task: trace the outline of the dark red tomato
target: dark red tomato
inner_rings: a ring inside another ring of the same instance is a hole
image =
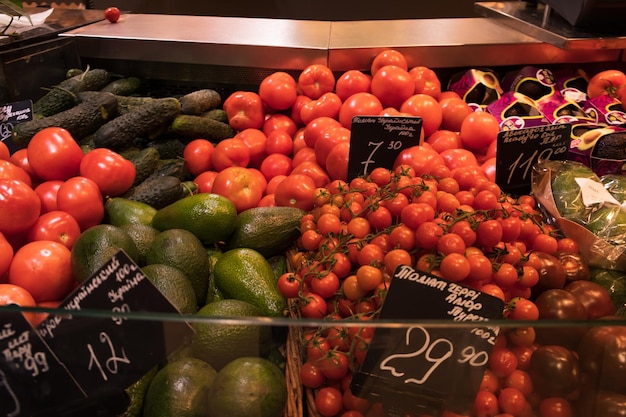
[[[291,174],[278,184],[275,191],[275,196],[276,204],[280,206],[289,206],[299,208],[309,212],[314,206],[315,191],[318,187],[316,185],[314,180],[311,176],[303,174]]]
[[[533,288],[533,293],[537,295],[548,289],[562,289],[566,282],[566,274],[562,263],[555,256],[539,251],[534,251],[529,254],[527,264],[536,268],[539,275],[539,282]]]
[[[49,127],[41,130],[33,136],[27,147],[28,153],[28,157],[30,165],[39,178],[43,180],[65,180],[79,174],[80,164],[85,154],[75,140],[67,130],[59,127]]]
[[[183,153],[183,158],[185,161],[185,166],[192,176],[197,176],[206,171],[212,170],[212,156],[214,149],[213,143],[206,139],[195,139],[186,144]]]
[[[549,397],[541,400],[538,407],[539,417],[573,417],[574,413],[570,401],[565,398],[559,397]]]
[[[580,358],[580,362],[581,370],[590,377],[591,380],[597,381],[601,389],[606,389],[626,395],[626,381],[623,377],[623,373],[626,366],[626,359],[624,356],[624,347],[626,343],[626,328],[622,326],[615,326],[607,325],[601,326],[593,327],[586,332],[581,341],[578,351]]]
[[[565,251],[559,250],[555,255],[560,261],[564,268],[566,276],[566,284],[578,280],[589,280],[591,277],[591,273],[588,261],[581,256],[579,252]]]
[[[593,390],[588,391],[583,393],[580,400],[577,403],[578,412],[580,416],[609,417],[623,417],[626,409],[626,395],[617,393],[610,390],[601,390],[597,391]]]
[[[59,300],[67,295],[75,283],[70,262],[71,252],[67,247],[58,242],[42,240],[28,243],[16,251],[9,272],[9,283],[19,286],[25,289],[32,295],[36,302]]]
[[[576,390],[580,379],[579,364],[578,360],[572,351],[562,346],[556,345],[546,345],[537,347],[531,356],[528,372],[532,379],[536,392],[544,396],[566,396]]]
[[[39,216],[41,211],[41,203],[38,196],[30,186],[21,181],[10,179],[0,179],[0,211],[2,214],[0,217],[0,232],[7,234],[15,234],[25,231],[35,223]]]
[[[80,175],[95,182],[103,196],[114,197],[120,196],[128,191],[134,183],[136,175],[136,170],[135,166],[132,162],[116,152],[105,148],[96,148],[85,154],[80,163]]]
[[[57,210],[57,194],[58,190],[65,181],[57,180],[49,180],[41,183],[35,187],[34,191],[39,197],[41,201],[41,213],[45,213],[50,211]]]
[[[596,319],[614,315],[616,311],[615,305],[612,301],[609,291],[598,283],[586,280],[576,280],[566,285],[564,289],[575,295],[585,308],[589,319]]]
[[[74,243],[81,233],[80,227],[77,221],[68,213],[61,211],[51,211],[41,215],[35,223],[28,231],[27,238],[30,242],[44,240],[53,241],[61,243],[69,249],[71,249]]]
[[[119,19],[121,14],[120,10],[116,7],[109,7],[105,9],[104,14],[105,19],[109,21],[110,23],[114,23],[118,22]]]
[[[563,289],[549,289],[540,294],[534,301],[539,311],[539,319],[546,320],[587,320],[587,311],[585,307],[575,295],[570,292]],[[582,326],[573,326],[569,327],[565,326],[545,327],[541,326],[536,329],[536,339],[539,344],[559,344],[573,349],[576,347],[585,330]]]
[[[83,231],[90,227],[101,223],[104,217],[104,204],[102,196],[97,184],[88,178],[80,176],[76,176],[67,180],[58,190],[57,195],[57,206],[58,210],[65,211],[75,218]]]
[[[13,179],[21,181],[29,186],[32,186],[32,181],[31,177],[24,169],[13,163],[8,160],[0,160],[0,179]]]

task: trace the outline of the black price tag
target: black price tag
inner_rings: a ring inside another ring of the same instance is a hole
[[[470,412],[487,366],[489,358],[499,331],[498,327],[488,325],[489,320],[502,318],[504,304],[500,299],[471,288],[439,278],[403,265],[396,270],[380,314],[380,319],[402,319],[416,322],[401,328],[377,327],[360,370],[353,375],[351,387],[354,394],[375,402],[382,402],[390,416],[400,416],[406,413],[439,415],[443,410],[464,414]],[[450,319],[450,326],[430,326],[419,320],[444,320]],[[473,322],[476,326],[459,326],[457,322]]]
[[[19,311],[0,310],[0,389],[0,415],[9,417],[26,416],[44,416],[61,415],[59,405],[67,406],[85,400],[85,395],[72,377],[62,365],[30,324]]]
[[[373,116],[354,116],[352,120],[348,169],[348,180],[361,176],[365,176],[375,168],[380,167],[391,169],[399,153],[406,148],[419,145],[422,122],[421,117]]]
[[[32,120],[33,116],[32,109],[32,100],[25,100],[23,101],[8,103],[0,106],[0,141],[4,142],[8,147],[11,154],[19,148],[15,145],[11,138],[14,127],[19,123]]]
[[[124,389],[136,381],[152,367],[185,342],[193,331],[188,323],[180,321],[140,320],[113,314],[100,317],[72,316],[71,310],[106,310],[114,313],[149,312],[180,314],[143,273],[138,265],[132,261],[125,252],[119,251],[116,255],[68,296],[58,308],[68,310],[68,315],[51,315],[38,326],[38,330],[51,349],[65,365],[89,397],[102,397],[103,394],[119,388]]]
[[[517,195],[530,193],[532,168],[539,160],[567,160],[572,127],[571,123],[561,124],[545,125],[529,128],[505,130],[499,132],[497,139],[496,172],[496,182],[504,192]]]

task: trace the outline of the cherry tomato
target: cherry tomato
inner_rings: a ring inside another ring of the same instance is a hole
[[[15,252],[9,271],[8,282],[21,287],[30,293],[36,302],[48,301],[61,299],[67,295],[75,283],[70,262],[71,252],[67,247],[58,242],[44,240],[27,243]]]
[[[110,23],[114,23],[118,22],[119,19],[121,14],[120,10],[116,7],[109,7],[105,9],[104,14],[105,19],[109,21]]]
[[[289,74],[283,71],[275,71],[263,79],[260,84],[258,93],[262,100],[270,109],[277,110],[285,110],[291,107],[295,102],[297,95],[296,80]]]
[[[354,94],[346,99],[342,104],[339,114],[339,121],[343,127],[350,129],[352,124],[352,117],[359,115],[379,115],[383,110],[383,106],[380,100],[372,93],[361,92]]]
[[[5,283],[0,283],[0,305],[6,306],[11,305],[16,305],[22,307],[36,307],[37,303],[30,293],[25,289],[17,285]],[[36,325],[36,313],[28,312],[22,312],[23,315],[31,324]]]
[[[27,240],[32,241],[46,240],[58,242],[71,249],[74,243],[82,231],[77,221],[68,213],[61,211],[51,211],[41,215],[32,227],[30,227],[27,233]]]
[[[237,91],[228,96],[223,105],[223,109],[226,111],[229,123],[236,131],[241,131],[247,128],[254,128],[259,129],[263,126],[265,118],[265,112],[262,99],[257,93],[244,91]]]
[[[440,129],[443,116],[441,106],[437,100],[431,96],[423,93],[418,93],[407,98],[402,104],[399,110],[402,112],[421,117],[425,138],[428,138],[431,134]]]
[[[49,127],[41,130],[34,135],[27,146],[28,154],[28,158],[30,165],[39,178],[46,180],[65,180],[73,176],[78,175],[81,162],[84,156],[84,152],[67,130],[59,127]]]
[[[310,362],[306,362],[301,365],[299,374],[301,383],[305,387],[310,389],[314,389],[319,388],[323,384],[326,379],[324,375],[320,372],[318,368],[314,363]]]
[[[97,184],[103,196],[114,197],[122,195],[129,190],[135,181],[136,173],[135,165],[129,160],[118,153],[105,148],[96,148],[85,154],[80,163],[80,175],[93,181]]]
[[[76,176],[67,180],[59,188],[57,192],[57,209],[68,213],[74,217],[83,231],[90,227],[101,223],[104,217],[104,204],[102,196],[97,184],[92,180],[88,178],[80,176]]]
[[[321,416],[326,417],[332,417],[336,415],[341,411],[343,405],[341,392],[339,389],[328,386],[319,389],[315,394],[314,402],[316,409]]]
[[[387,65],[382,67],[373,75],[371,85],[371,91],[380,101],[384,107],[391,107],[399,110],[403,102],[415,93],[415,82],[408,71],[395,65]]]
[[[205,139],[195,139],[186,144],[183,153],[183,158],[185,161],[185,166],[192,176],[198,176],[203,172],[212,170],[212,156],[214,149],[213,143]]]
[[[608,95],[612,97],[618,97],[617,91],[626,84],[626,75],[621,70],[609,69],[597,73],[590,78],[587,85],[587,94],[588,98],[595,98],[602,95]]]
[[[378,70],[384,66],[389,65],[395,65],[405,70],[408,70],[408,64],[405,56],[401,52],[391,49],[380,51],[376,56],[375,56],[370,67],[370,74],[375,75]]]
[[[328,66],[320,64],[313,64],[306,67],[300,74],[298,78],[298,86],[302,93],[314,100],[320,98],[323,94],[334,91],[335,86],[335,78],[333,72]]]
[[[308,175],[302,174],[291,174],[278,184],[275,191],[275,199],[278,206],[287,206],[296,207],[309,212],[314,206],[315,191],[317,187],[313,178]]]
[[[214,169],[219,172],[229,167],[247,167],[250,162],[250,149],[243,140],[235,138],[229,138],[218,142],[212,154],[212,162]]]
[[[426,94],[438,100],[441,94],[441,83],[436,73],[430,68],[423,66],[415,66],[408,71],[414,82],[414,92],[416,93]]]
[[[296,298],[298,295],[301,288],[302,278],[298,274],[291,272],[287,272],[280,275],[277,281],[277,285],[278,289],[282,295],[286,298]]]
[[[212,188],[212,192],[226,197],[233,202],[238,212],[241,212],[249,208],[255,207],[263,196],[263,189],[259,179],[250,169],[243,167],[228,167],[218,173],[214,180]]]
[[[336,93],[342,101],[354,94],[362,92],[371,93],[371,76],[368,75],[358,70],[348,70],[341,75],[337,80],[335,90]]]
[[[15,234],[25,231],[35,223],[39,216],[41,211],[41,203],[36,193],[28,185],[21,181],[9,179],[0,179],[0,211],[2,214],[0,217],[0,233],[11,234]]]
[[[304,318],[318,319],[324,317],[326,314],[326,303],[323,297],[315,293],[309,292],[302,297],[299,301],[300,311]]]

